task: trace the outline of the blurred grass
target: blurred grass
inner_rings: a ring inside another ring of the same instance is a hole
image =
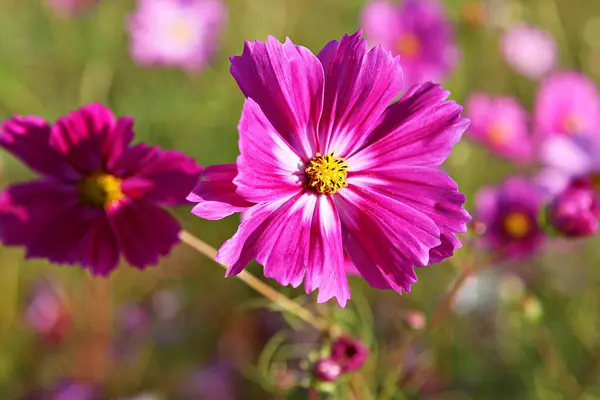
[[[54,17],[42,1],[0,0],[0,120],[16,114],[37,114],[52,120],[88,101],[102,101],[118,114],[135,116],[137,139],[184,151],[205,165],[234,162],[237,152],[237,126],[243,98],[229,72],[228,56],[241,53],[244,40],[263,39],[270,34],[282,39],[287,36],[317,52],[327,41],[357,29],[362,0],[229,0],[229,22],[223,33],[220,49],[209,68],[195,75],[172,69],[137,67],[129,57],[125,17],[135,8],[133,0],[103,0],[96,11],[79,19],[67,20]],[[581,399],[600,399],[599,373],[594,364],[600,355],[600,308],[598,239],[585,244],[550,248],[544,257],[518,267],[517,273],[527,276],[528,289],[540,299],[545,315],[541,324],[523,322],[522,313],[496,309],[484,314],[453,315],[427,339],[426,346],[443,380],[454,382],[456,394],[431,398],[448,399],[571,399],[585,385],[596,391]],[[0,267],[0,397],[10,399],[25,388],[73,373],[80,342],[90,335],[89,317],[80,305],[86,295],[84,272],[73,268],[57,268],[40,261],[22,261],[22,249],[1,249]],[[182,246],[156,268],[141,273],[125,266],[110,278],[111,307],[145,296],[157,287],[180,286],[186,297],[186,324],[193,336],[180,345],[162,352],[152,351],[153,343],[138,366],[109,379],[114,393],[131,394],[144,388],[177,394],[177,384],[190,368],[201,366],[220,351],[215,344],[229,330],[253,333],[252,313],[241,308],[256,295],[233,278],[225,280],[221,268]],[[600,68],[592,63],[595,52],[600,52],[600,36],[586,34],[589,23],[600,20],[599,0],[505,0],[515,7],[514,17],[538,24],[554,33],[561,46],[561,67],[584,69],[598,79]],[[459,103],[473,90],[517,95],[528,108],[532,106],[536,85],[510,72],[498,52],[498,29],[461,25],[457,27],[463,54],[461,65],[445,85]],[[56,277],[64,284],[77,312],[76,331],[62,348],[44,348],[21,324],[24,294],[33,278],[41,274]],[[384,355],[387,343],[398,342],[383,327],[377,304],[384,304],[391,316],[408,308],[422,309],[430,316],[457,271],[448,263],[418,271],[420,280],[409,296],[376,292],[357,280],[352,282],[354,292],[364,292],[374,311],[375,326]],[[446,166],[470,200],[478,187],[495,182],[516,169],[467,142],[460,143]],[[216,247],[233,234],[239,217],[232,217],[223,222],[210,222],[191,217],[187,206],[175,211],[185,228]],[[32,175],[5,153],[1,156],[7,181],[23,180]],[[446,2],[453,19],[460,21],[462,8],[473,0],[454,0]],[[254,397],[239,398],[265,398],[256,384],[246,384]],[[363,307],[358,301],[350,309]],[[390,322],[397,330],[399,321]]]

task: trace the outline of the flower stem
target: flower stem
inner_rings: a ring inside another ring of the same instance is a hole
[[[240,280],[278,306],[280,310],[289,312],[319,330],[325,330],[327,323],[321,318],[317,317],[311,312],[294,301],[278,292],[245,270],[236,275]],[[211,246],[186,231],[182,231],[180,234],[181,241],[200,253],[206,256],[226,269],[228,267],[217,262],[216,259],[217,251]]]

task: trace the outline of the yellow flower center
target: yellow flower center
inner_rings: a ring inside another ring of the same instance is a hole
[[[583,122],[584,122],[580,116],[573,113],[566,116],[563,121],[563,128],[566,133],[570,133],[572,134],[579,133],[584,129]]]
[[[193,37],[194,32],[192,26],[188,23],[181,21],[177,21],[170,25],[170,35],[174,42],[181,44],[185,44],[191,41]]]
[[[487,137],[490,143],[493,145],[499,146],[505,144],[510,138],[510,129],[503,122],[499,121],[494,121],[490,126],[487,132]]]
[[[402,35],[397,41],[396,44],[396,49],[399,54],[407,58],[414,58],[420,54],[421,50],[421,43],[419,39],[415,34],[410,33]]]
[[[305,172],[307,179],[307,186],[312,189],[321,194],[334,194],[340,189],[348,185],[346,181],[347,175],[347,166],[343,158],[333,156],[334,152],[323,156],[319,152],[310,161],[305,168]]]
[[[84,203],[96,208],[107,208],[119,202],[125,197],[121,189],[121,179],[109,174],[103,173],[94,173],[84,178],[78,183],[77,188],[80,200]]]
[[[506,231],[512,238],[517,239],[521,239],[527,236],[531,230],[531,221],[529,217],[525,214],[521,212],[511,212],[505,216],[504,221],[504,227]]]

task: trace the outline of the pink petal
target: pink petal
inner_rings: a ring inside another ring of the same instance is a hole
[[[41,174],[52,176],[59,179],[75,180],[79,178],[79,174],[70,166],[65,158],[50,146],[50,134],[51,128],[49,124],[41,118],[30,116],[13,116],[10,120],[6,121],[2,124],[0,136],[0,145],[5,149],[17,157],[31,169]]]
[[[116,236],[109,222],[108,218],[104,217],[98,219],[91,223],[81,241],[80,245],[80,254],[81,264],[90,268],[92,274],[102,276],[107,276],[118,266],[120,254]]]
[[[368,283],[377,288],[391,288],[399,292],[403,289],[408,291],[411,284],[417,280],[414,270],[414,266],[424,266],[429,264],[429,251],[440,244],[440,229],[430,217],[406,204],[403,199],[399,199],[381,191],[376,185],[364,185],[360,187],[349,181],[350,185],[342,190],[335,197],[337,208],[340,214],[344,235],[344,248],[358,270]]]
[[[241,119],[238,128],[240,135],[239,146],[241,155],[237,159],[238,174],[233,182],[237,187],[237,193],[250,202],[258,203],[266,201],[271,201],[292,195],[303,189],[301,186],[304,179],[304,164],[301,159],[274,128],[264,114],[259,106],[254,100],[249,98],[245,103]]]
[[[373,41],[381,44],[388,48],[392,49],[399,36],[400,30],[401,16],[398,8],[395,4],[391,4],[388,0],[375,0],[370,2],[364,7],[361,19],[362,25],[369,40],[373,39]]]
[[[546,139],[540,146],[540,157],[542,162],[546,165],[572,175],[586,173],[593,165],[594,161],[592,157],[589,153],[589,148],[579,145],[579,143],[571,137],[561,136],[556,136]]]
[[[119,175],[124,174],[129,176],[122,182],[122,190],[129,197],[168,206],[182,204],[198,180],[203,168],[191,158],[178,151],[170,150],[162,150],[156,146],[150,147],[142,143],[126,150],[118,161],[114,165],[115,173]]]
[[[374,131],[369,140],[370,144],[348,159],[349,171],[381,169],[393,168],[397,165],[430,166],[438,166],[448,157],[454,144],[458,142],[468,126],[469,121],[459,115],[463,109],[453,101],[443,101],[450,93],[442,90],[439,85],[428,83],[414,86],[402,99],[388,108],[378,126]]]
[[[455,248],[460,248],[460,243],[454,234],[458,232],[467,232],[466,224],[471,218],[469,214],[463,207],[466,200],[464,194],[458,192],[458,186],[445,172],[436,168],[414,167],[399,167],[392,173],[381,172],[372,175],[362,174],[354,174],[349,180],[352,184],[362,187],[369,186],[369,188],[405,204],[429,217],[438,227],[442,235],[442,244],[433,251],[434,259],[430,262],[439,262],[444,258],[451,256]]]
[[[227,275],[238,274],[253,258],[264,266],[265,276],[273,278],[283,285],[300,286],[306,274],[306,292],[319,288],[318,302],[323,302],[335,296],[342,307],[350,296],[343,267],[343,253],[341,243],[341,234],[338,215],[330,201],[325,195],[299,194],[270,203],[259,204],[250,209],[250,216],[242,223],[234,236],[223,244],[217,256],[218,261],[230,266]]]
[[[270,36],[265,43],[258,41],[246,42],[241,56],[231,57],[231,73],[246,96],[254,100],[260,107],[274,128],[290,146],[306,159],[310,159],[316,151],[316,128],[322,112],[323,96],[323,69],[319,61],[309,49],[293,44],[288,38],[283,45],[275,38]]]
[[[88,267],[94,267],[81,258],[81,247],[82,239],[91,227],[104,217],[102,211],[91,209],[79,204],[75,187],[50,180],[40,180],[11,186],[4,191],[0,200],[0,237],[5,245],[22,245],[26,247],[26,254],[28,258],[46,258],[52,262],[57,263],[75,264],[80,263]]]
[[[317,55],[323,64],[325,75],[325,96],[323,113],[319,126],[319,148],[322,153],[336,152],[338,156],[347,156],[361,146],[390,102],[399,94],[402,87],[402,72],[399,59],[392,56],[390,52],[378,46],[367,52],[367,42],[360,38],[361,30],[351,36],[346,35],[338,42],[331,42]]]
[[[68,159],[73,167],[83,174],[104,170],[117,159],[132,140],[134,135],[132,128],[133,122],[131,118],[127,117],[117,120],[109,108],[97,103],[92,103],[77,110],[57,120],[52,129],[50,136],[51,146]]]
[[[435,247],[430,250],[430,264],[435,263],[439,263],[450,257],[454,256],[454,251],[462,247],[460,240],[454,234],[449,231],[442,231],[440,238],[442,243],[436,247]]]
[[[340,218],[331,198],[331,196],[317,196],[317,204],[313,215],[310,236],[310,245],[306,258],[306,270],[305,285],[307,293],[319,288],[318,302],[323,303],[336,296],[341,307],[345,307],[347,301],[350,297],[346,277]]]
[[[119,245],[127,261],[130,265],[140,269],[157,264],[160,256],[164,256],[170,253],[175,244],[179,241],[178,237],[180,230],[180,226],[176,219],[167,212],[152,204],[142,201],[124,203],[110,210],[109,217],[112,226],[115,231]]]
[[[255,204],[249,202],[235,192],[237,187],[232,182],[238,172],[236,164],[226,164],[210,166],[205,169],[199,181],[194,189],[187,197],[187,201],[198,203],[192,210],[192,213],[202,218],[213,220],[218,220],[237,212],[243,212]]]

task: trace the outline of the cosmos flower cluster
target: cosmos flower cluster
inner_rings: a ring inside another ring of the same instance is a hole
[[[227,275],[238,275],[253,259],[264,267],[264,275],[283,285],[300,286],[308,293],[318,290],[318,303],[335,298],[342,308],[351,297],[347,275],[359,275],[373,288],[406,292],[417,280],[416,269],[444,261],[462,246],[458,235],[465,232],[471,217],[464,206],[466,199],[442,165],[464,133],[493,153],[524,167],[537,163],[545,166],[536,177],[513,176],[496,186],[482,188],[476,196],[475,215],[482,237],[479,242],[504,257],[518,259],[532,255],[548,237],[550,231],[565,236],[589,236],[598,230],[598,193],[600,186],[600,100],[594,83],[577,71],[555,71],[549,36],[521,25],[506,33],[503,43],[543,41],[548,44],[547,61],[538,72],[518,53],[505,56],[515,70],[541,80],[531,116],[515,97],[477,92],[469,95],[465,119],[461,108],[438,83],[453,71],[460,57],[452,26],[441,4],[433,0],[406,0],[398,4],[377,0],[367,4],[361,17],[368,40],[361,38],[362,30],[329,42],[317,54],[289,40],[246,41],[241,55],[230,57],[232,75],[245,99],[238,125],[240,155],[230,163],[204,167],[181,152],[134,143],[133,117],[117,117],[108,107],[93,102],[51,122],[36,116],[16,115],[1,124],[0,145],[39,175],[38,179],[9,186],[0,196],[0,238],[5,245],[24,246],[27,258],[44,258],[56,264],[80,265],[95,275],[108,276],[123,260],[139,270],[158,263],[179,241],[181,226],[165,208],[192,202],[194,216],[215,221],[239,212],[243,217],[236,233],[220,247],[216,260],[228,267]],[[189,71],[204,68],[214,54],[227,12],[220,0],[141,0],[128,21],[133,59],[142,65],[177,66]]]
[[[600,95],[594,83],[584,75],[575,71],[558,71],[551,74],[540,83],[531,117],[515,98],[505,96],[493,97],[480,93],[472,94],[467,101],[467,113],[472,122],[467,135],[493,153],[521,165],[541,164],[543,168],[534,176],[513,176],[498,186],[482,188],[477,196],[476,220],[486,227],[482,242],[505,257],[517,259],[533,255],[549,236],[558,235],[570,237],[590,236],[597,232],[600,203]]]

